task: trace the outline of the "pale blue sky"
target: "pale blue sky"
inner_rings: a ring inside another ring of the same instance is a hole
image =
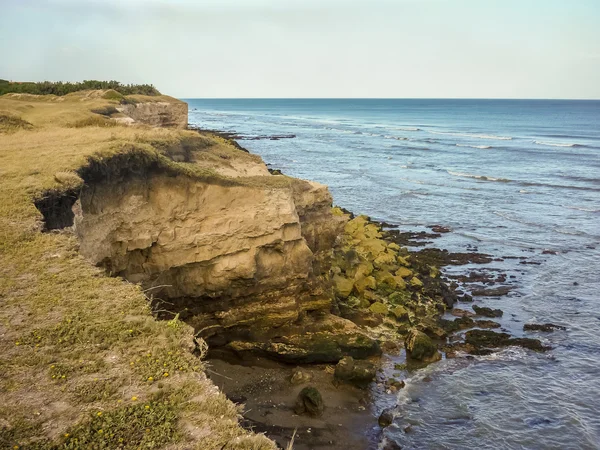
[[[115,79],[125,82],[151,82],[164,92],[179,97],[460,97],[509,98],[600,98],[600,0],[187,0],[0,0],[0,78],[19,80],[47,80]]]

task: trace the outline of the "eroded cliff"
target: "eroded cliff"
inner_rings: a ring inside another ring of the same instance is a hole
[[[157,127],[166,127],[183,129],[187,127],[188,121],[188,107],[187,103],[166,96],[154,97],[137,95],[129,97],[129,103],[118,105],[116,109],[134,121],[144,124]]]
[[[378,352],[378,344],[351,322],[330,314],[334,294],[329,279],[330,260],[335,240],[342,230],[347,219],[331,214],[332,199],[326,187],[317,183],[271,175],[262,161],[222,141],[220,146],[210,145],[188,152],[188,164],[209,169],[216,175],[208,179],[198,179],[182,173],[169,173],[151,166],[123,165],[123,160],[107,161],[101,174],[92,166],[81,174],[86,181],[75,208],[75,227],[82,255],[111,273],[140,284],[154,296],[157,309],[167,309],[192,325],[213,349],[226,348],[240,354],[257,353],[297,362],[335,362],[347,353],[362,358]],[[168,156],[175,159],[179,153],[171,151]]]

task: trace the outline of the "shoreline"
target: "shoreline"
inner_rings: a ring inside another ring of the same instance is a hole
[[[209,376],[231,400],[244,407],[242,426],[265,434],[282,448],[295,436],[294,448],[300,450],[316,448],[346,449],[382,448],[388,450],[401,448],[385,434],[386,426],[378,425],[378,417],[386,411],[391,411],[394,417],[403,413],[396,406],[396,388],[390,391],[389,381],[399,377],[406,378],[427,365],[408,361],[402,342],[389,346],[382,355],[376,358],[377,379],[364,389],[337,382],[333,375],[334,365],[305,365],[297,366],[266,360],[227,361],[218,357],[208,359],[216,370]],[[496,269],[477,271],[473,269],[504,258],[478,253],[476,248],[470,248],[468,253],[453,253],[431,246],[437,238],[453,230],[438,224],[429,226],[430,232],[405,230],[396,224],[374,221],[369,218],[369,223],[377,225],[384,233],[385,239],[410,248],[410,254],[422,253],[424,261],[435,264],[442,271],[445,287],[456,296],[447,302],[450,309],[438,317],[439,326],[447,328],[445,332],[438,330],[439,336],[432,332],[444,359],[461,357],[462,352],[478,355],[486,355],[494,352],[493,346],[517,345],[545,352],[537,339],[512,339],[511,343],[491,342],[487,333],[482,342],[463,343],[465,329],[493,333],[492,340],[500,333],[491,330],[509,331],[490,318],[501,317],[502,311],[474,305],[474,313],[462,308],[473,304],[473,296],[482,297],[508,294],[513,288],[505,285],[507,275]],[[323,395],[326,412],[319,420],[293,414],[293,404],[298,393],[304,385],[316,386]],[[312,382],[298,385],[289,382],[294,372],[299,369],[309,374]],[[463,274],[444,274],[444,268],[451,266],[466,266]],[[275,384],[269,388],[269,393],[257,392],[254,387],[272,379]],[[236,133],[231,132],[221,137],[235,142]],[[340,208],[352,218],[356,217],[353,212]],[[410,424],[403,432],[408,433],[413,428]],[[502,284],[501,288],[492,288],[498,283]],[[480,289],[472,289],[475,282]],[[229,379],[230,374],[238,374]],[[227,378],[220,374],[227,373]]]

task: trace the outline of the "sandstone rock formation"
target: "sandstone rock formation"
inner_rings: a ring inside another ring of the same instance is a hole
[[[178,128],[183,129],[187,127],[188,121],[188,104],[170,97],[164,97],[167,101],[155,101],[150,97],[146,97],[144,101],[119,105],[116,109],[136,122],[158,127]]]
[[[256,353],[292,362],[336,362],[346,354],[361,358],[378,352],[378,345],[352,322],[330,314],[333,297],[328,275],[332,248],[346,221],[344,217],[334,216],[331,211],[332,199],[326,187],[317,183],[270,175],[261,160],[238,150],[230,150],[238,153],[212,168],[216,172],[231,174],[237,168],[230,160],[245,157],[253,175],[263,170],[265,175],[239,178],[213,176],[202,179],[141,167],[122,168],[86,183],[76,207],[75,229],[80,241],[80,251],[84,256],[113,274],[140,284],[169,309],[191,324],[213,349],[226,348],[239,354]],[[196,153],[191,164],[203,164],[207,159]]]

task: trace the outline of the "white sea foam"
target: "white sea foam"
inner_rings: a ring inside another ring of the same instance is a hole
[[[393,128],[402,131],[421,131],[421,129],[416,127],[397,127]]]
[[[543,145],[557,147],[583,147],[583,145],[574,143],[561,143],[557,142],[537,141],[537,139],[534,143],[539,145]]]
[[[513,138],[509,136],[483,135],[485,134],[473,134],[463,133],[447,132],[429,131],[429,133],[440,135],[446,135],[464,137],[481,139],[496,140],[512,140]]]
[[[400,137],[388,135],[385,135],[384,138],[389,139],[401,140],[404,141],[409,139],[405,137]]]
[[[564,207],[569,209],[587,212],[595,212],[593,213],[600,212],[600,210],[598,209],[586,208],[574,206],[566,205],[561,205]]]
[[[481,149],[489,149],[493,148],[491,146],[483,145],[477,145],[459,144],[454,144],[458,147],[467,147]]]
[[[447,170],[447,173],[451,175],[459,177],[472,178],[485,181],[489,181],[508,182],[512,180],[501,178],[497,178],[481,175],[477,175]]]

